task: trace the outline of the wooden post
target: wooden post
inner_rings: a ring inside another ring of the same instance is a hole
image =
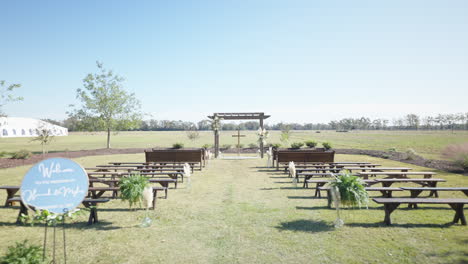
[[[264,151],[263,140],[262,140],[259,145],[260,145],[261,156],[262,160],[264,156]],[[262,113],[260,117],[260,129],[263,131],[264,128],[263,119],[264,114]]]
[[[219,154],[219,131],[217,130],[215,130],[214,146],[215,148],[215,158],[218,158]]]

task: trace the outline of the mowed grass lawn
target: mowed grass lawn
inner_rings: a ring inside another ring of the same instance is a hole
[[[183,184],[176,190],[171,189],[167,200],[159,198],[157,210],[149,213],[155,220],[150,228],[136,227],[144,215],[144,210],[130,211],[126,203],[116,199],[99,207],[99,225],[86,226],[87,214],[79,217],[67,225],[68,263],[468,263],[468,234],[466,226],[449,224],[455,213],[445,205],[422,205],[416,210],[408,210],[404,205],[392,214],[393,226],[388,227],[383,224],[384,212],[381,206],[371,203],[368,210],[344,210],[345,227],[336,230],[332,224],[337,215],[335,210],[326,208],[326,199],[314,199],[312,189],[294,188],[285,174],[263,167],[266,160],[255,159],[251,160],[211,160],[206,170],[195,172],[190,190]],[[6,246],[25,239],[40,245],[43,238],[43,227],[19,226],[14,224],[18,211],[17,209],[0,208],[0,255],[6,251]],[[84,157],[75,159],[84,166],[91,166],[112,161],[142,161],[145,157],[141,154]],[[22,177],[30,166],[0,170],[0,185],[20,184]],[[430,170],[411,165],[364,156],[348,155],[337,155],[338,161],[367,161],[388,166],[408,166],[418,170]],[[437,176],[448,180],[439,186],[468,186],[468,177],[460,175],[438,172]],[[441,192],[441,197],[466,197],[460,192]],[[3,190],[0,194],[0,201],[4,201],[6,195]],[[61,232],[58,237],[61,242]]]
[[[414,149],[418,154],[431,159],[442,159],[441,152],[443,148],[450,144],[456,144],[468,142],[468,131],[456,131],[452,133],[448,131],[354,131],[346,133],[339,133],[332,131],[322,131],[318,134],[313,131],[291,131],[290,143],[298,141],[313,140],[320,142],[330,141],[334,148],[350,148],[380,150],[386,151],[394,147],[397,151],[405,152],[410,148]],[[158,146],[163,147],[168,147],[177,142],[181,142],[187,147],[200,147],[206,144],[213,144],[213,131],[201,131],[198,139],[190,142],[185,131],[137,132],[120,132],[111,136],[111,144],[113,148],[149,148]],[[75,132],[66,137],[58,137],[46,148],[50,151],[68,151],[106,148],[106,133],[81,133]],[[0,151],[12,152],[24,149],[38,153],[42,151],[39,142],[31,142],[31,138],[0,138]],[[229,144],[235,147],[238,138],[231,137],[238,131],[221,131],[220,145]],[[245,148],[251,143],[256,143],[258,138],[255,131],[241,131],[246,137],[240,139]],[[280,131],[270,131],[269,143],[280,143]]]

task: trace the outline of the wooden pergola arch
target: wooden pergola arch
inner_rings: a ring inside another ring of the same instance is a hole
[[[266,115],[262,112],[254,112],[250,113],[214,113],[213,115],[209,116],[208,117],[208,118],[213,119],[216,117],[223,120],[259,120],[260,126],[260,127],[263,131],[264,127],[264,123],[263,120],[269,118],[270,116],[271,115]],[[216,130],[214,131],[215,137],[214,141],[215,149],[215,157],[217,158],[219,155],[219,132],[220,131]],[[264,149],[263,142],[260,142],[261,157],[263,158],[264,154]]]

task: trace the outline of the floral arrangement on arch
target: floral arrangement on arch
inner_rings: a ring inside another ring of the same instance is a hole
[[[221,129],[221,122],[222,118],[220,118],[216,115],[215,114],[211,122],[211,127],[213,131],[217,131]]]
[[[261,144],[265,145],[266,143],[266,139],[268,138],[269,134],[269,132],[265,129],[260,128],[257,130],[258,142],[260,144]]]

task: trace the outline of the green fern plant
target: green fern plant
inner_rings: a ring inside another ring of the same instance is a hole
[[[184,147],[184,144],[182,143],[175,143],[172,145],[173,149],[180,149]]]
[[[317,146],[317,142],[313,140],[309,140],[304,142],[306,146],[307,145],[309,148],[313,148]]]
[[[141,208],[141,203],[142,199],[143,191],[149,184],[149,182],[147,178],[143,176],[138,173],[129,175],[131,176],[123,177],[120,181],[119,185],[120,187],[120,196],[122,200],[129,202],[130,209],[134,204],[139,203]]]
[[[300,149],[303,145],[304,147],[304,143],[300,142],[295,142],[291,144],[291,148],[294,149]]]
[[[332,148],[332,146],[330,142],[323,142],[322,145],[325,149],[326,150],[328,150]]]
[[[29,245],[27,239],[22,242],[16,242],[16,245],[8,247],[8,251],[4,256],[0,258],[0,264],[22,264],[26,263],[31,264],[43,264],[48,263],[48,260],[46,259],[43,260],[42,251],[42,247],[34,245]]]
[[[329,183],[332,188],[336,188],[339,192],[340,202],[343,206],[348,207],[354,207],[358,206],[360,209],[363,205],[367,207],[369,201],[369,197],[367,192],[365,189],[363,180],[360,177],[351,175],[348,171],[344,171],[342,174],[336,175],[334,180]]]

